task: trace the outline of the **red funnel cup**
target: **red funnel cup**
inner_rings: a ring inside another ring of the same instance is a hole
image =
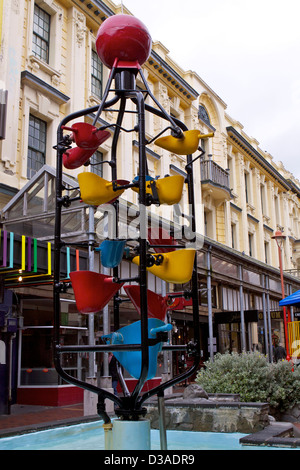
[[[170,298],[168,298],[168,293],[167,296],[165,298],[167,299],[168,307],[171,310],[181,310],[188,306],[192,306],[194,304],[193,303],[192,299],[187,299],[184,297],[184,293],[182,293],[182,297]],[[178,294],[181,292],[175,292]]]
[[[150,290],[147,290],[148,312],[148,318],[155,318],[159,319],[163,321],[165,320],[166,313],[169,308],[165,298],[158,294]],[[136,285],[128,285],[123,287],[124,289],[134,305],[140,315],[140,287]]]
[[[84,149],[77,147],[73,147],[75,148],[68,149],[63,155],[63,164],[65,168],[70,169],[74,169],[78,168],[86,163],[94,153],[96,149]]]
[[[153,249],[158,253],[159,253],[175,251],[175,248],[171,248],[172,246],[177,245],[173,237],[171,237],[169,233],[167,231],[160,227],[149,227],[148,230],[148,239],[151,245],[170,245],[170,248],[155,248]]]
[[[112,277],[91,271],[75,271],[70,273],[70,277],[75,297],[77,309],[83,314],[96,313],[103,309],[122,286],[124,283],[115,283],[112,281]]]
[[[75,142],[78,147],[85,149],[96,149],[111,136],[110,132],[106,130],[99,130],[94,126],[88,123],[83,122],[81,123],[74,123],[71,128],[73,133],[73,137]]]

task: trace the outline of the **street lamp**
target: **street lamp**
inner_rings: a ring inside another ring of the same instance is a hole
[[[283,243],[286,238],[279,229],[271,239],[275,239],[278,249],[279,262],[281,281],[282,299],[286,298],[285,297],[284,284],[283,274],[282,259],[282,255]],[[284,305],[283,307],[284,324],[285,338],[285,343],[287,355],[287,360],[290,360],[289,349],[288,338],[287,327],[286,308]]]

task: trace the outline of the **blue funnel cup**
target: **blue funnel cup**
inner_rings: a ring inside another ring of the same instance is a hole
[[[103,339],[109,344],[141,344],[141,321],[137,321],[120,329],[116,332],[100,337]],[[139,379],[141,373],[142,359],[142,351],[123,351],[125,352],[113,351],[116,358],[120,363],[129,373],[134,378]],[[155,339],[159,332],[164,332],[172,330],[172,324],[166,324],[162,321],[156,318],[148,318],[148,324],[149,338]],[[157,356],[162,348],[162,343],[160,342],[152,346],[149,346],[149,365],[147,379],[148,380],[155,376],[157,367]]]
[[[99,247],[94,250],[101,252],[101,263],[104,267],[111,268],[118,266],[121,262],[123,256],[126,240],[104,240]]]

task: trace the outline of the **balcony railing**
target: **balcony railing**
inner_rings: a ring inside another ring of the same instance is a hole
[[[219,188],[226,191],[231,196],[229,177],[229,170],[226,170],[212,160],[210,156],[209,160],[202,160],[200,165],[201,171],[201,182],[203,186],[208,184],[215,188]]]
[[[300,269],[288,269],[283,271],[285,272],[283,273],[286,273],[295,277],[299,279],[300,279]]]
[[[202,182],[210,181],[215,184],[216,184],[225,188],[229,188],[229,171],[225,170],[211,159],[207,160],[201,160],[201,178]]]

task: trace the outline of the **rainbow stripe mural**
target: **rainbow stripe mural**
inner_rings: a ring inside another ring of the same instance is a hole
[[[51,242],[47,242],[41,241],[35,238],[17,234],[4,230],[0,230],[0,276],[4,277],[5,287],[12,287],[23,286],[27,284],[31,284],[52,283],[53,275],[54,248]],[[88,256],[86,252],[66,246],[62,250],[61,273],[66,281],[70,279],[70,271],[86,270],[88,267]]]

